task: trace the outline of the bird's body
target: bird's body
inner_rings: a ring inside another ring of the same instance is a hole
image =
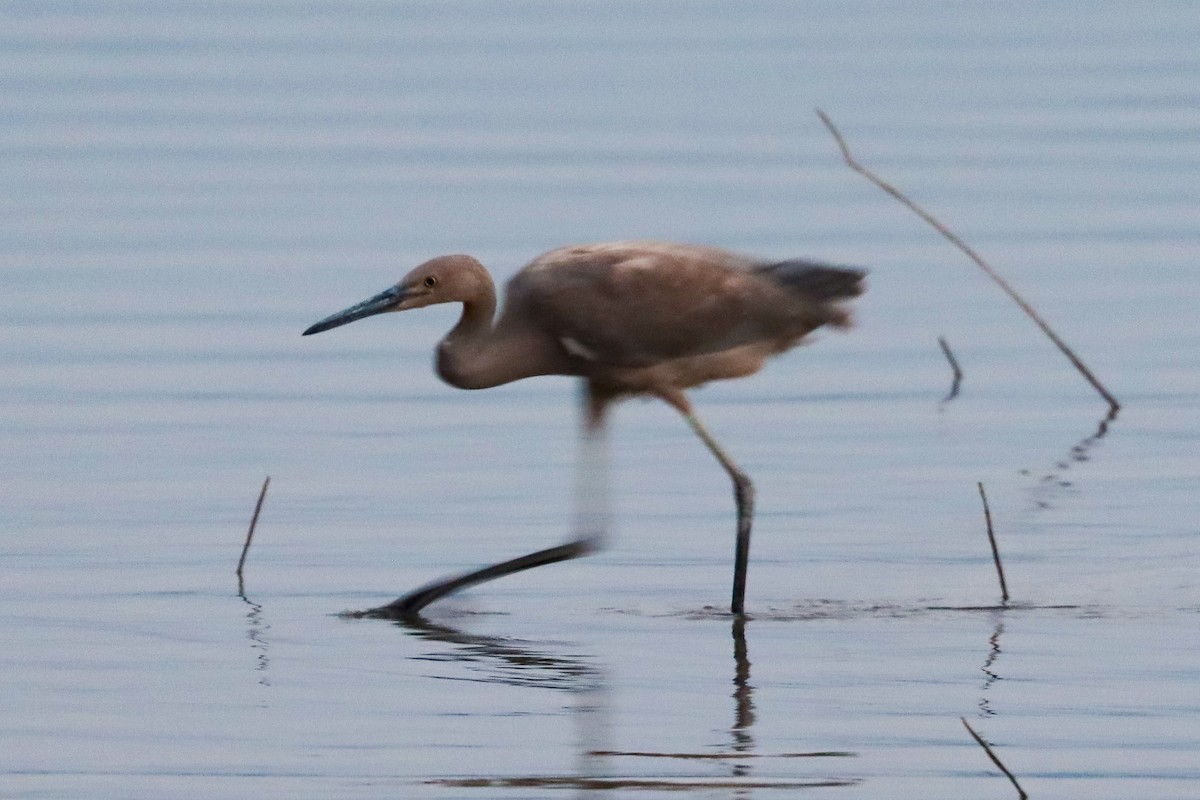
[[[310,327],[306,336],[367,316],[445,302],[463,303],[461,320],[437,346],[436,368],[443,381],[460,388],[479,390],[538,375],[568,375],[582,377],[587,387],[586,432],[600,431],[605,410],[611,401],[630,395],[655,395],[679,409],[733,478],[739,507],[738,578],[735,574],[734,611],[740,614],[752,501],[751,484],[696,419],[683,391],[711,381],[745,376],[758,371],[769,357],[789,350],[822,325],[847,327],[850,316],[840,303],[861,293],[863,271],[803,261],[763,261],[716,248],[661,242],[634,241],[564,247],[540,255],[507,283],[504,308],[497,319],[495,287],[485,268],[471,256],[441,256],[419,266],[392,288]],[[414,611],[445,591],[407,610]]]

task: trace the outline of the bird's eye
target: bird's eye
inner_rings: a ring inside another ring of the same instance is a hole
[[[425,286],[431,288],[435,286],[438,282],[436,277],[432,275],[425,277],[423,282]]]

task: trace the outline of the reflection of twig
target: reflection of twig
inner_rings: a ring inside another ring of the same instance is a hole
[[[1091,457],[1090,452],[1107,434],[1110,425],[1116,417],[1116,412],[1111,410],[1100,422],[1095,432],[1076,443],[1070,449],[1066,457],[1056,461],[1053,466],[1040,480],[1034,490],[1034,501],[1038,508],[1049,508],[1052,493],[1071,484],[1064,477],[1064,473],[1075,463],[1087,462]]]
[[[995,538],[990,510],[982,482],[978,482],[978,489],[983,504],[988,536],[1002,593],[1002,602],[1007,603],[1009,599],[1005,578]]]
[[[241,555],[237,566],[236,573],[239,585],[239,593],[243,593],[243,568],[267,491],[271,478],[267,476],[261,488],[249,527],[247,535]]]
[[[943,403],[953,399],[958,395],[963,374],[958,362],[944,337],[938,336],[938,342],[950,365],[953,371],[953,379],[951,388],[948,394],[942,400]]]
[[[258,650],[256,669],[264,673],[259,680],[260,684],[266,686],[271,685],[266,672],[269,665],[268,642],[265,635],[271,626],[264,622],[262,614],[263,606],[248,599],[243,592],[239,592],[242,600],[251,608],[246,617],[249,623],[247,634],[252,643],[251,647]]]
[[[964,718],[960,717],[960,720],[974,739],[985,751],[991,760],[1008,778],[1018,792],[1021,800],[1027,800],[1028,796],[1020,785],[1015,777],[1006,767],[995,754],[987,743],[969,724]]]
[[[1003,617],[999,616],[994,632],[989,638],[989,653],[980,670],[987,676],[980,689],[986,693],[996,681],[1001,680],[1001,676],[991,668],[1001,655],[1000,642],[1000,637],[1004,630]],[[991,716],[996,713],[990,706],[989,701],[985,693],[981,698],[978,705],[983,714]]]
[[[1121,405],[1074,353],[1049,326],[1021,295],[968,245],[942,223],[896,188],[883,180],[857,162],[840,132],[829,117],[818,108],[817,114],[833,136],[847,165],[903,204],[923,219],[965,254],[991,278],[1038,326],[1068,359],[1079,372],[1108,403],[1114,415]]]

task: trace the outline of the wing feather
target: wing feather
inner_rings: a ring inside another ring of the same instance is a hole
[[[793,340],[802,334],[804,304],[780,285],[753,271],[758,262],[738,254],[714,248],[658,242],[620,242],[561,248],[538,257],[508,283],[506,314],[525,314],[532,323],[560,341],[568,341],[598,362],[624,366],[643,366],[671,359],[714,352],[776,336]]]

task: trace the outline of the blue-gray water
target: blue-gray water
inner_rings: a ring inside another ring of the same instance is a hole
[[[1200,324],[1200,18],[1190,2],[884,3],[24,2],[0,5],[0,796],[18,798],[309,797],[1006,797],[1014,793],[958,721],[965,716],[1036,798],[1200,798]],[[718,612],[729,596],[733,515],[727,480],[672,410],[630,402],[614,415],[616,533],[612,548],[590,559],[515,576],[434,607],[425,631],[333,615],[377,604],[435,576],[560,542],[570,526],[576,392],[568,379],[536,379],[477,394],[448,389],[429,370],[430,349],[455,318],[451,308],[374,319],[305,340],[305,326],[390,284],[415,263],[442,252],[472,252],[502,278],[557,244],[639,237],[705,242],[772,257],[810,256],[871,267],[858,325],[777,360],[761,375],[695,393],[700,415],[758,482],[759,504],[744,631]],[[1126,406],[1101,438],[1094,436],[1107,407],[1042,335],[958,250],[843,164],[814,107],[837,120],[858,156],[949,223],[1027,295]],[[993,611],[998,595],[975,482],[986,483],[1015,606]],[[239,598],[233,568],[264,475],[273,478]],[[942,405],[951,378],[937,336],[948,338],[967,373],[960,397]]]

